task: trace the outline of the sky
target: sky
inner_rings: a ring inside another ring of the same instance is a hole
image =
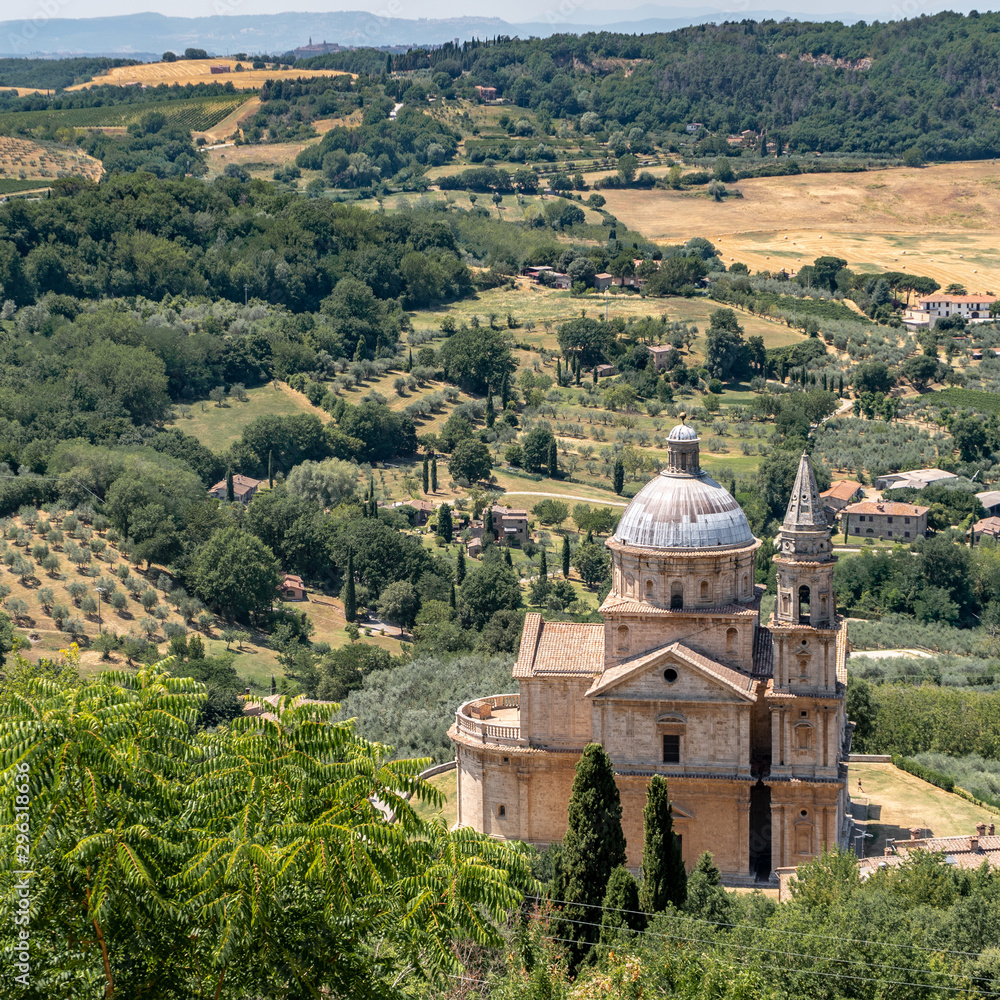
[[[365,11],[404,19],[461,17],[466,15],[495,16],[512,23],[542,20],[541,11],[557,7],[564,24],[607,23],[613,19],[630,20],[639,17],[677,17],[698,8],[706,13],[721,12],[728,20],[752,15],[757,10],[796,12],[817,19],[835,18],[842,11],[858,10],[865,19],[886,21],[932,13],[944,9],[967,11],[972,8],[989,9],[992,4],[965,0],[950,3],[936,0],[838,0],[720,0],[700,4],[695,0],[682,0],[678,3],[616,3],[612,0],[508,0],[503,5],[471,4],[463,0],[292,0],[4,0],[0,6],[0,20],[66,18],[90,18],[152,11],[175,16],[197,17],[215,14],[271,14],[289,11]],[[587,18],[590,10],[604,13],[600,20]]]

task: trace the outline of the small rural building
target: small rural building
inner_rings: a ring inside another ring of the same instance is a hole
[[[697,122],[691,122],[686,124],[685,129],[688,134],[695,134],[705,127],[703,123]]]
[[[490,87],[477,85],[475,88],[479,101],[488,102],[496,100],[497,96],[497,91],[495,87]]]
[[[833,482],[828,490],[820,494],[820,498],[824,503],[828,521],[831,525],[836,523],[841,511],[849,505],[863,498],[863,489],[860,483],[848,480]]]
[[[922,489],[931,484],[958,480],[958,475],[939,469],[931,468],[886,474],[877,478],[875,485],[877,489],[892,489],[907,488]]]
[[[562,290],[567,290],[571,289],[572,283],[571,277],[567,274],[559,272],[551,272],[554,288]]]
[[[554,268],[546,265],[539,266],[527,266],[522,269],[522,275],[533,279],[537,281],[545,272],[554,272]]]
[[[676,351],[671,345],[656,345],[648,347],[649,352],[653,359],[656,371],[659,372],[667,368],[668,363]]]
[[[231,73],[231,66],[227,64],[215,64],[210,66],[210,75],[219,75]]]
[[[860,859],[857,863],[860,881],[865,881],[875,872],[901,866],[908,860],[912,852],[921,851],[943,855],[945,863],[964,869],[977,870],[985,863],[992,868],[1000,868],[1000,837],[995,835],[995,824],[981,824],[976,827],[976,834],[971,836],[929,837],[922,836],[928,831],[915,827],[909,830],[909,840],[898,839],[889,841],[882,854]],[[779,882],[779,902],[791,900],[791,884],[795,879],[797,868],[788,867],[775,869]]]
[[[981,492],[976,494],[982,505],[990,515],[1000,516],[1000,491],[992,490]]]
[[[970,323],[991,322],[990,309],[997,296],[991,293],[978,293],[970,295],[949,295],[939,292],[918,298],[916,307],[905,309],[903,319],[906,326],[914,328],[933,326],[937,319],[952,316],[960,316]]]
[[[614,281],[614,277],[609,273],[603,272],[595,275],[594,280],[594,287],[598,292],[603,291],[610,287]]]
[[[416,526],[422,526],[426,524],[430,516],[435,510],[434,504],[428,501],[420,500],[402,500],[397,501],[390,505],[390,509],[410,508],[415,511],[415,517],[414,522]]]
[[[888,501],[863,501],[846,506],[841,513],[841,524],[846,534],[904,541],[926,536],[928,507]]]
[[[996,516],[991,516],[977,521],[973,527],[973,542],[978,543],[984,536],[996,540],[1000,540],[1000,517]]]
[[[467,552],[470,557],[478,558],[482,553],[483,545],[481,536],[474,536],[467,541],[466,546]]]
[[[598,378],[611,377],[618,373],[614,365],[607,364],[601,364],[595,367]]]
[[[509,542],[515,540],[522,545],[530,540],[527,510],[510,508],[500,505],[496,505],[491,508],[491,516],[493,532],[498,541],[505,540]]]
[[[233,478],[233,488],[234,500],[248,505],[264,481],[237,474]],[[210,495],[221,500],[225,500],[227,496],[227,482],[224,478],[209,490]]]
[[[294,600],[298,601],[307,600],[305,585],[300,576],[289,574],[285,574],[283,581],[279,586],[279,592],[283,600]]]

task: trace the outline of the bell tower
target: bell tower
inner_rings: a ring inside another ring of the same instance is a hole
[[[769,623],[772,640],[773,676],[766,695],[771,717],[771,757],[764,783],[769,789],[772,837],[771,862],[773,867],[800,865],[843,840],[847,804],[846,767],[842,762],[849,740],[845,706],[846,680],[846,644],[842,625],[837,621],[833,584],[834,560],[830,533],[809,456],[803,452],[786,514],[777,541],[777,601]]]

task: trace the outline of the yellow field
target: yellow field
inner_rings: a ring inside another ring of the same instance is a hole
[[[97,181],[103,175],[103,166],[100,161],[89,156],[73,146],[64,146],[54,143],[42,143],[0,135],[0,179],[51,179],[70,174],[81,176]]]
[[[721,249],[726,264],[739,259],[754,269],[795,269],[823,254],[845,257],[850,267],[861,271],[900,270],[932,277],[943,284],[961,282],[972,292],[1000,290],[1000,251],[996,245],[993,220],[1000,216],[1000,165],[996,160],[935,165],[922,168],[896,168],[852,174],[818,174],[744,180],[736,185],[744,198],[717,203],[698,192],[603,190],[608,210],[650,239],[673,243],[703,235]]]
[[[304,79],[322,76],[354,75],[334,70],[280,70],[276,69],[254,70],[248,68],[241,72],[236,72],[237,60],[221,57],[216,59],[196,60],[179,60],[169,63],[156,63],[114,68],[86,83],[70,86],[68,90],[80,90],[103,85],[121,86],[139,84],[151,86],[176,84],[180,85],[204,83],[232,83],[236,89],[259,89],[267,80],[284,79]],[[212,65],[228,65],[232,72],[216,75],[211,73]]]
[[[206,151],[210,178],[221,174],[227,165],[234,163],[244,167],[252,176],[271,180],[274,168],[294,163],[297,154],[314,140],[299,142],[237,146],[231,145]],[[202,135],[214,142],[221,142],[234,131],[233,125],[224,131],[220,126],[213,130],[214,136],[207,133],[192,133],[196,136]]]

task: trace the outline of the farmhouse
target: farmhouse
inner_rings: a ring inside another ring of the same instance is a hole
[[[1000,540],[1000,517],[995,516],[991,516],[977,521],[973,527],[973,543],[978,543],[984,536],[996,540]]]
[[[614,376],[617,372],[615,366],[608,364],[601,364],[596,366],[596,373],[599,378]]]
[[[210,75],[219,75],[231,73],[231,66],[227,64],[216,64],[210,66]]]
[[[495,87],[482,86],[478,85],[475,88],[478,98],[484,102],[488,102],[496,100],[497,95],[497,91]]]
[[[893,489],[904,488],[923,489],[932,483],[939,483],[957,480],[958,475],[939,469],[929,468],[888,474],[878,477],[875,484],[877,489]]]
[[[928,508],[904,503],[877,500],[854,503],[844,508],[841,515],[841,523],[846,534],[850,534],[905,541],[926,536]]]
[[[990,515],[1000,516],[1000,491],[993,490],[981,492],[976,494],[982,505]]]
[[[655,367],[657,372],[664,370],[667,366],[672,356],[676,353],[674,348],[669,345],[655,345],[648,348],[649,352],[653,359]]]
[[[595,275],[594,280],[594,287],[597,292],[603,291],[610,287],[614,282],[614,277],[609,273],[603,272]]]
[[[283,581],[279,586],[279,590],[281,597],[285,600],[306,600],[306,592],[304,583],[300,576],[289,574],[285,574]]]
[[[233,492],[235,500],[248,505],[264,481],[237,474],[233,476]],[[225,478],[212,487],[209,491],[210,495],[221,500],[225,500],[227,495],[227,484]]]
[[[491,508],[491,518],[493,533],[497,540],[516,541],[522,545],[530,540],[527,510],[510,508],[500,505],[496,505]]]
[[[846,480],[842,481],[834,481],[829,489],[820,494],[821,498],[825,505],[825,510],[829,524],[835,524],[840,513],[847,506],[863,497],[863,489],[860,483]]]
[[[545,622],[538,613],[526,616],[515,676],[520,692],[475,699],[459,707],[449,735],[457,750],[458,823],[495,836],[547,846],[564,836],[575,766],[588,742],[601,742],[612,760],[621,797],[629,867],[641,864],[646,787],[652,774],[667,776],[684,860],[689,867],[708,849],[730,884],[770,881],[775,867],[801,864],[848,840],[851,826],[845,761],[852,729],[845,715],[847,633],[835,615],[830,532],[808,455],[802,456],[779,539],[777,605],[766,627],[759,619],[763,587],[753,584],[758,541],[733,496],[700,469],[698,433],[683,423],[669,433],[667,467],[635,496],[608,542],[612,563],[612,588],[602,606],[603,623]]]
[[[969,322],[991,322],[990,307],[997,300],[997,296],[991,293],[979,293],[971,295],[949,295],[939,292],[918,298],[918,306],[905,310],[904,315],[904,323],[908,326],[932,326],[938,318],[947,318],[951,316],[960,316]]]

